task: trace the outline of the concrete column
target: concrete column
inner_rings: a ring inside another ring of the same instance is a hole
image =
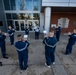
[[[40,32],[43,33],[43,29],[44,23],[44,13],[40,13]]]
[[[0,28],[2,31],[6,31],[7,29],[7,28],[6,24],[7,26],[6,22],[4,9],[3,0],[0,0],[0,21],[2,21],[3,25],[4,26],[0,26]]]
[[[45,29],[48,33],[50,29],[51,16],[51,7],[46,7],[45,10]]]

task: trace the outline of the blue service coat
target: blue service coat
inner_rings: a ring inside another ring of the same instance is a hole
[[[10,37],[14,36],[14,34],[15,30],[9,29],[8,29],[7,33],[8,32]]]
[[[55,62],[55,55],[54,54],[57,42],[56,38],[54,37],[46,37],[48,38],[44,38],[43,42],[45,45],[45,53],[46,63],[48,66],[52,63]]]
[[[19,58],[20,57],[25,57],[28,53],[28,49],[29,43],[27,41],[23,42],[21,41],[19,41],[15,43],[15,46],[17,50]]]
[[[0,33],[0,44],[2,55],[4,58],[6,56],[6,52],[5,43],[6,36],[4,34]]]
[[[15,44],[14,43],[14,34],[15,30],[11,29],[8,29],[8,31],[10,39],[11,45]]]
[[[68,36],[71,37],[68,39],[70,40],[68,40],[71,45],[74,45],[76,41],[76,34],[74,33]]]
[[[15,43],[15,47],[16,47],[18,53],[19,61],[20,68],[21,70],[24,69],[26,70],[28,65],[27,66],[28,60],[28,49],[29,43],[27,41],[23,42],[21,41],[19,41]],[[24,68],[23,65],[23,61],[24,63]]]
[[[61,30],[63,28],[59,27],[57,28],[56,29],[56,35],[57,41],[59,41]]]
[[[69,34],[69,38],[68,43],[66,49],[66,54],[68,54],[72,53],[72,48],[76,41],[76,34],[74,33],[70,35]]]
[[[55,37],[48,37],[44,38],[43,42],[45,45],[45,49],[51,52],[54,51],[55,51],[57,41]]]
[[[25,29],[25,34],[28,35],[29,35],[29,29]]]
[[[0,33],[0,45],[3,45],[1,44],[5,43],[6,36],[4,34]]]

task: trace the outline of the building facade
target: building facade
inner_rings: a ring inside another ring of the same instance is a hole
[[[76,0],[42,0],[42,5],[41,12],[43,12],[45,20],[44,18],[44,23],[45,21],[44,25],[46,26],[44,26],[47,31],[54,29],[53,28],[53,26],[57,26],[55,25],[61,24],[62,28],[62,32],[66,33],[67,32],[71,31],[72,32],[75,28],[76,30]]]
[[[43,32],[44,29],[48,32],[53,29],[53,26],[55,26],[59,24],[61,24],[62,28],[62,32],[67,33],[65,32],[74,31],[72,30],[76,28],[76,0],[0,0],[0,29],[4,30],[2,31],[7,31],[8,26],[11,25],[14,29],[15,27],[16,31],[24,31],[24,28],[27,27],[31,30],[29,31],[34,31],[34,29],[38,24],[40,27],[40,32]]]
[[[3,28],[4,30],[8,30],[7,29],[10,24],[14,29],[15,27],[16,31],[24,31],[25,27],[27,27],[31,30],[29,31],[33,31],[36,25],[39,25],[40,13],[40,9],[41,5],[40,7],[41,3],[40,5],[41,1],[40,3],[41,0],[0,0],[1,1],[0,4],[1,2],[0,8],[1,8],[0,12],[2,17],[0,17],[0,22],[3,22],[0,24],[4,24],[0,26],[1,30]]]

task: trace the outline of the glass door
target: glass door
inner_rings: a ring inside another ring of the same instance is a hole
[[[39,20],[33,20],[33,30],[36,29],[37,25],[39,28]]]
[[[20,21],[20,31],[24,31],[25,27],[25,21]]]
[[[27,27],[28,27],[30,31],[34,31],[34,30],[37,26],[38,25],[39,27],[39,20],[27,20]]]
[[[32,30],[33,32],[33,25],[32,20],[27,20],[27,26],[31,32]]]
[[[24,31],[25,27],[25,20],[14,20],[14,27],[16,31]]]
[[[20,31],[20,26],[19,21],[14,21],[14,28],[16,31]]]
[[[30,31],[34,31],[34,30],[38,25],[39,27],[39,20],[26,20],[28,21],[22,20],[14,20],[14,27],[16,31],[24,31],[25,27],[28,27]]]

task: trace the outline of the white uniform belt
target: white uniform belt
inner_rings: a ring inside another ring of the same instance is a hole
[[[22,51],[26,49],[28,44],[26,44],[26,46],[24,48],[20,49],[16,48],[18,52],[19,51]]]
[[[14,33],[11,33],[13,34],[10,34],[11,37]]]
[[[46,42],[45,40],[45,44],[50,47],[54,48],[57,44],[57,43],[54,45],[53,46],[46,43]]]

